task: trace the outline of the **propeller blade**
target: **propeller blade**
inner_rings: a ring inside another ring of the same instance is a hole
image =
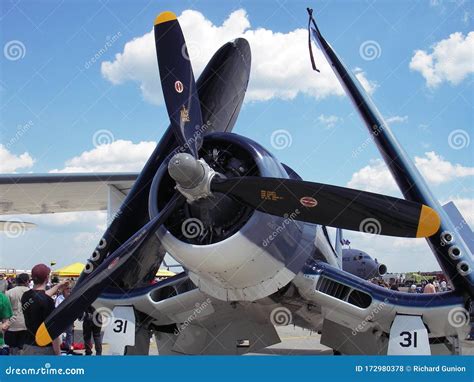
[[[97,298],[106,287],[114,282],[129,266],[134,259],[134,254],[146,241],[166,220],[175,209],[179,205],[184,202],[185,198],[180,194],[176,194],[158,215],[130,238],[104,261],[79,287],[74,289],[70,296],[63,301],[46,319],[40,326],[36,333],[36,341],[39,346],[46,346],[56,338],[84,312]]]
[[[202,117],[206,124],[206,130],[203,135],[215,132],[231,132],[235,123],[245,95],[250,74],[251,54],[248,42],[244,38],[239,38],[222,46],[210,60],[197,80],[196,84],[201,103]],[[163,161],[177,144],[173,129],[171,125],[166,131],[129,192],[120,210],[104,233],[101,248],[96,248],[100,256],[97,260],[89,259],[95,268],[103,262],[106,254],[114,251],[149,220],[147,205],[152,180]],[[141,267],[131,267],[122,277],[122,282],[132,286],[135,281],[142,278]],[[90,274],[83,272],[75,284],[77,288]],[[147,251],[145,247],[136,254],[140,257],[147,257]],[[165,255],[165,250],[155,256],[162,259]]]
[[[215,177],[211,184],[211,190],[232,195],[244,203],[260,211],[282,217],[293,216],[297,220],[345,229],[389,236],[408,237],[428,237],[437,232],[440,226],[440,219],[437,213],[431,208],[421,204],[392,197],[368,192],[335,186],[290,179],[269,178],[261,177],[245,177],[222,179]]]
[[[167,11],[162,13],[156,18],[154,29],[157,57],[162,88],[167,109],[175,135],[180,143],[196,158],[201,142],[201,136],[203,125],[200,104],[192,68],[182,30],[174,13]]]

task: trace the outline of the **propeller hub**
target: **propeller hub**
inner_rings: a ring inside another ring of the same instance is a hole
[[[184,188],[189,189],[196,187],[203,179],[205,174],[205,170],[203,164],[198,160],[197,160],[191,155],[187,153],[178,153],[172,157],[168,165],[168,171],[171,177],[175,180],[177,184]]]
[[[202,159],[198,160],[188,153],[178,153],[172,157],[168,164],[168,169],[169,175],[176,181],[176,189],[183,194],[190,203],[191,203],[199,199],[206,198],[212,195],[210,188],[211,180],[217,173]]]

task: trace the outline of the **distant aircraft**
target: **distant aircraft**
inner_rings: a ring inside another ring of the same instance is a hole
[[[93,208],[108,209],[111,223],[93,253],[73,292],[41,325],[36,335],[37,344],[47,345],[92,303],[101,311],[114,310],[106,335],[117,353],[147,354],[151,335],[155,335],[160,354],[239,354],[260,349],[281,341],[274,325],[292,324],[322,332],[321,343],[343,354],[427,354],[459,352],[459,341],[466,339],[470,326],[467,310],[474,294],[472,249],[472,233],[453,204],[442,208],[358,81],[347,69],[321,34],[309,10],[309,34],[320,47],[358,110],[406,200],[357,190],[304,181],[289,167],[256,142],[231,132],[241,107],[250,73],[250,49],[246,40],[240,38],[226,44],[216,52],[195,84],[183,34],[173,12],[163,12],[156,19],[154,29],[158,63],[164,97],[171,124],[138,177],[127,174],[107,174],[13,175],[0,178],[8,199],[0,203],[5,214],[19,210],[39,213]],[[326,226],[398,237],[425,237],[440,265],[455,287],[455,291],[431,295],[401,293],[382,288],[344,270],[341,244],[330,240]],[[165,254],[169,254],[186,269],[179,274],[150,286]],[[109,187],[108,200],[99,199],[94,190]],[[44,197],[33,204],[35,194],[40,194]]]
[[[342,230],[337,228],[336,236],[335,250],[342,255],[342,268],[343,270],[366,280],[382,276],[387,273],[387,269],[386,265],[378,263],[377,259],[373,260],[371,256],[362,250],[354,249],[350,247],[350,241],[343,238]],[[347,245],[349,248],[342,248],[343,245]]]
[[[386,265],[378,263],[377,259],[372,259],[372,257],[365,252],[357,249],[349,249],[343,249],[342,269],[348,272],[366,280],[377,277],[382,276],[387,273],[387,269]]]

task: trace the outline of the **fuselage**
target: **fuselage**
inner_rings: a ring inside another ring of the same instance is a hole
[[[369,255],[365,252],[357,249],[347,248],[342,249],[342,269],[361,278],[366,280],[377,277],[383,276],[387,272],[387,268],[384,264],[378,263],[377,259],[374,259]]]

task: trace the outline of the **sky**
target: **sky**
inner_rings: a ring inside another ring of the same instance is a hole
[[[252,67],[248,91],[234,131],[260,143],[307,180],[367,190],[397,196],[401,195],[360,119],[319,50],[315,47],[315,59],[322,73],[312,72],[307,45],[307,6],[313,7],[321,32],[371,95],[392,129],[442,203],[453,200],[473,228],[474,224],[473,86],[474,58],[473,1],[294,1],[276,0],[252,1],[31,1],[5,0],[0,3],[0,41],[3,53],[0,58],[0,173],[96,172],[101,171],[139,171],[169,124],[161,92],[152,29],[155,16],[166,9],[177,14],[185,35],[196,78],[216,50],[227,41],[240,37],[248,39],[252,52]],[[102,211],[9,217],[37,223],[38,227],[13,238],[0,231],[0,267],[28,269],[36,263],[54,261],[60,266],[88,259],[106,227],[106,215]],[[396,272],[440,269],[423,239],[397,239],[346,232],[354,247],[364,250]]]

